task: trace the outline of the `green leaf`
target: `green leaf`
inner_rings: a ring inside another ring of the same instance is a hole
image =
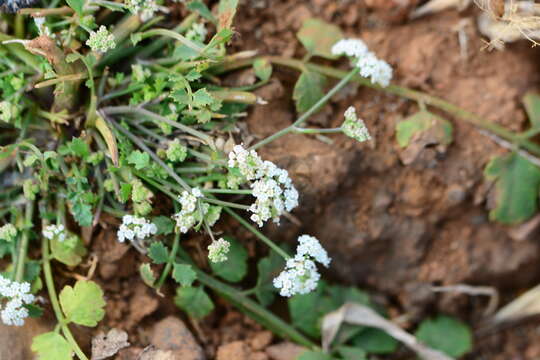
[[[80,138],[75,138],[64,146],[60,148],[60,154],[65,155],[74,155],[79,157],[85,160],[90,154],[90,150],[88,145],[85,141]]]
[[[193,269],[191,265],[183,264],[179,264],[175,263],[173,269],[172,276],[175,281],[181,285],[185,287],[190,287],[197,278],[197,274]]]
[[[344,360],[367,360],[367,356],[366,352],[362,349],[354,347],[346,346],[341,346],[337,348],[337,352],[340,354],[343,359]]]
[[[31,346],[32,351],[38,353],[38,360],[72,360],[72,350],[70,345],[65,338],[56,332],[47,332],[34,337]]]
[[[533,92],[529,92],[523,97],[523,101],[528,117],[531,124],[531,129],[540,129],[540,94]]]
[[[144,153],[138,150],[132,152],[131,153],[127,158],[128,163],[134,165],[136,169],[136,170],[140,170],[148,166],[150,161],[150,157],[148,153]]]
[[[83,16],[83,12],[84,0],[66,0],[67,3],[79,16]]]
[[[103,298],[103,290],[93,281],[78,280],[74,287],[69,286],[65,286],[62,290],[59,296],[60,303],[63,311],[66,316],[67,321],[86,326],[93,327],[104,317],[105,313],[103,308],[106,304]]]
[[[202,17],[211,22],[215,24],[217,21],[216,19],[208,8],[202,1],[196,0],[197,1],[192,1],[187,4],[188,11],[189,10],[198,12]]]
[[[296,358],[296,360],[332,360],[333,358],[329,355],[325,353],[318,351],[306,351]]]
[[[310,293],[302,295],[295,295],[288,300],[288,305],[293,325],[312,337],[319,338],[320,336],[320,322],[322,317],[326,314],[336,309],[340,305],[336,305],[329,296],[325,295],[326,284],[321,281],[316,290]]]
[[[398,342],[392,337],[385,332],[379,329],[375,328],[366,328],[354,337],[351,341],[354,346],[362,349],[369,353],[380,354],[388,354],[392,353],[396,350],[398,346]]]
[[[472,349],[472,333],[468,326],[454,318],[446,316],[439,316],[432,319],[427,319],[422,322],[415,334],[418,340],[427,345],[435,349],[442,351],[448,355],[456,358],[461,356],[468,352]]]
[[[229,252],[227,255],[227,260],[219,263],[210,262],[210,266],[212,269],[213,273],[225,280],[232,282],[238,282],[243,279],[247,272],[247,260],[248,256],[247,251],[238,241],[230,237],[225,237],[225,240],[230,241],[230,247]]]
[[[139,266],[139,271],[141,278],[145,284],[149,286],[149,287],[153,287],[156,281],[156,278],[152,269],[149,263],[144,263],[146,264],[141,264],[140,268]]]
[[[75,219],[80,226],[91,226],[93,218],[92,210],[92,206],[85,203],[79,198],[73,202],[72,209],[72,213]]]
[[[262,259],[257,263],[258,275],[256,286],[255,295],[262,306],[267,306],[274,302],[277,290],[273,284],[273,279],[283,270],[285,263],[283,257],[278,254],[272,250],[268,256]]]
[[[214,309],[214,305],[212,301],[205,291],[203,287],[179,287],[177,290],[177,294],[175,297],[175,304],[184,311],[191,317],[198,319],[202,319],[210,313]]]
[[[156,236],[157,235],[168,235],[172,233],[174,229],[175,224],[174,223],[169,217],[163,216],[157,216],[152,219],[152,223],[156,224],[157,230]]]
[[[495,207],[490,213],[490,219],[506,224],[515,224],[529,219],[537,210],[537,205],[538,191],[540,183],[540,169],[525,158],[516,153],[511,153],[504,156],[496,157],[489,162],[485,169],[484,174],[488,180],[495,181]]]
[[[255,75],[261,80],[265,82],[269,80],[272,74],[273,69],[271,64],[269,60],[264,58],[257,58],[253,64],[254,72],[255,70]]]
[[[67,234],[65,240],[61,241],[55,238],[50,241],[51,247],[51,252],[54,258],[60,262],[65,264],[69,266],[75,266],[79,264],[87,252],[81,239],[77,236],[73,234]]]
[[[43,309],[40,307],[36,305],[32,304],[25,304],[24,306],[28,311],[28,316],[32,318],[38,318],[42,316],[43,314]]]
[[[163,243],[159,242],[153,242],[150,246],[148,255],[152,260],[154,264],[162,264],[167,262],[169,257],[169,253],[168,250]]]
[[[120,201],[124,203],[128,201],[131,197],[131,196],[133,185],[129,183],[122,183],[120,186],[120,191],[119,193],[120,197]]]
[[[304,46],[309,54],[323,57],[329,59],[334,59],[338,57],[332,54],[331,50],[334,44],[343,38],[343,35],[339,27],[325,22],[319,19],[307,19],[303,24],[297,35],[298,39]]]
[[[426,139],[426,145],[435,143],[443,145],[449,145],[453,139],[452,135],[453,127],[450,122],[426,110],[422,110],[404,120],[396,124],[396,138],[399,146],[403,148],[409,146],[413,139],[422,136]]]
[[[303,71],[295,85],[293,93],[293,98],[296,104],[296,108],[299,113],[303,113],[310,109],[319,100],[324,96],[324,86],[326,82],[326,78],[324,76],[309,70]]]
[[[237,8],[238,4],[238,0],[220,0],[218,10],[218,30],[225,29],[230,29],[232,24],[233,19],[236,13]]]
[[[205,89],[207,88],[202,88],[198,90],[193,94],[193,104],[198,107],[201,107],[209,105],[213,103],[214,99],[210,93]]]

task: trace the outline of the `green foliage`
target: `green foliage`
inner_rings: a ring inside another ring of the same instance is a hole
[[[104,317],[105,313],[104,309],[105,303],[102,290],[96,283],[91,281],[79,280],[74,287],[69,286],[65,286],[60,293],[59,298],[60,304],[68,322],[73,322],[77,324],[92,327],[96,326],[99,321]]]
[[[468,326],[456,319],[448,316],[441,315],[431,319],[427,319],[422,322],[415,334],[418,340],[427,345],[435,349],[442,351],[448,355],[456,358],[461,356],[468,352],[472,349],[472,333]]]
[[[484,174],[487,179],[495,182],[495,207],[490,213],[490,219],[506,224],[515,224],[526,220],[532,216],[537,211],[538,195],[538,191],[540,184],[540,169],[525,158],[516,153],[511,153],[503,156],[496,157],[489,162],[485,169]]]
[[[307,351],[299,355],[296,360],[332,360],[332,357],[329,355],[320,351]]]
[[[174,226],[175,226],[174,222],[168,217],[164,216],[157,216],[152,219],[152,221],[156,226],[158,230],[156,235],[167,235],[171,234],[174,230]]]
[[[426,110],[422,110],[397,123],[396,128],[396,137],[400,147],[405,147],[409,146],[412,140],[424,137],[426,144],[434,144],[449,145],[452,141],[453,126],[450,122]]]
[[[343,360],[368,360],[366,352],[362,349],[354,347],[346,346],[341,346],[337,348],[337,351],[341,356]]]
[[[259,58],[254,61],[253,66],[255,73],[255,74],[260,80],[264,82],[268,81],[271,77],[273,69],[271,64],[268,60],[268,59],[263,58]]]
[[[327,23],[319,19],[310,18],[305,21],[297,34],[297,37],[304,46],[310,55],[320,56],[329,59],[334,59],[338,56],[333,55],[331,51],[333,45],[344,37],[339,27]]]
[[[84,0],[66,0],[66,1],[71,8],[80,16],[83,16],[83,12]]]
[[[214,309],[214,305],[212,301],[205,291],[203,287],[182,286],[177,289],[177,293],[175,299],[175,304],[184,311],[191,317],[198,319],[201,319],[207,316]]]
[[[140,265],[139,270],[140,276],[144,283],[150,287],[153,287],[156,281],[156,278],[154,273],[152,269],[151,268],[150,264],[146,263]]]
[[[324,96],[324,87],[327,79],[324,76],[312,71],[304,70],[298,79],[294,88],[293,95],[296,105],[296,109],[299,113],[303,113],[310,109],[314,105]]]
[[[191,265],[183,264],[179,264],[175,263],[173,267],[172,277],[176,282],[185,287],[190,287],[197,278],[197,274],[193,269]]]
[[[273,279],[281,272],[285,265],[285,261],[282,256],[281,256],[274,251],[270,251],[270,254],[259,261],[257,265],[258,274],[255,293],[258,300],[263,306],[267,306],[273,303],[277,292],[277,290],[273,285]]]
[[[373,328],[365,328],[357,335],[353,338],[351,342],[354,346],[364,350],[368,353],[379,354],[388,354],[392,353],[396,350],[398,346],[398,342],[392,337],[385,332],[379,329]]]
[[[230,29],[231,27],[234,16],[235,16],[238,5],[238,0],[220,0],[218,10],[218,30],[226,29]]]
[[[523,101],[529,120],[531,124],[531,129],[536,130],[540,130],[540,94],[533,92],[529,92],[524,96]]]
[[[87,252],[81,238],[73,234],[67,234],[65,240],[60,241],[55,237],[50,241],[51,251],[54,258],[60,262],[65,264],[69,266],[75,266],[81,263],[83,258]]]
[[[217,21],[211,12],[208,8],[202,1],[198,0],[194,1],[190,1],[187,5],[187,8],[192,11],[196,11],[198,13],[204,18],[209,21],[213,23],[216,23]]]
[[[230,282],[238,282],[243,279],[247,272],[247,258],[248,256],[247,251],[236,239],[229,237],[224,237],[224,239],[230,242],[230,247],[226,261],[215,263],[210,261],[210,266],[214,274]]]
[[[72,350],[70,345],[63,336],[56,332],[47,332],[34,337],[31,346],[32,351],[38,353],[38,360],[72,360]]]
[[[138,150],[134,151],[129,155],[127,159],[128,163],[134,165],[136,170],[141,170],[149,166],[150,161],[150,157],[149,154],[148,154]]]
[[[79,138],[74,138],[73,140],[67,143],[59,149],[59,153],[64,156],[69,155],[77,156],[85,160],[90,154],[90,149],[87,143],[83,139]]]
[[[150,245],[148,255],[152,260],[154,264],[162,264],[168,262],[169,257],[169,253],[168,250],[164,244],[160,242],[154,242]]]

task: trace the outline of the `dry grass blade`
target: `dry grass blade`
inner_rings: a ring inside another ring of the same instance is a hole
[[[473,296],[489,296],[489,302],[484,312],[484,316],[487,316],[493,313],[496,309],[498,305],[499,301],[499,295],[497,289],[493,287],[485,286],[474,286],[463,284],[455,284],[457,285],[441,286],[432,286],[431,288],[433,292],[447,292],[462,293],[467,294]]]
[[[472,0],[432,0],[412,11],[408,18],[414,19],[430,14],[435,13],[451,8],[456,8],[461,11],[467,8],[470,4]]]
[[[497,324],[503,322],[521,319],[530,316],[540,314],[540,285],[537,286],[529,290],[502,308],[492,317],[492,322]]]
[[[328,351],[333,340],[337,334],[341,325],[344,323],[373,327],[384,331],[401,342],[415,352],[420,358],[428,360],[452,360],[452,358],[438,351],[432,349],[422,344],[412,335],[402,329],[390,321],[384,318],[368,307],[354,303],[346,303],[339,309],[326,315],[323,319],[322,326],[322,345],[324,351]]]

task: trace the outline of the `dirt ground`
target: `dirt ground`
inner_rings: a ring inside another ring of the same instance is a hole
[[[430,285],[452,285],[462,283],[497,287],[503,303],[540,282],[539,243],[534,231],[524,236],[516,228],[499,226],[488,221],[489,187],[484,182],[482,172],[491,157],[505,151],[465,122],[443,115],[454,124],[454,143],[443,151],[427,148],[410,165],[403,165],[401,152],[395,140],[395,123],[419,109],[416,103],[368,89],[350,87],[312,120],[312,124],[330,127],[341,125],[343,110],[354,104],[375,139],[369,144],[359,144],[342,136],[333,137],[334,145],[328,145],[315,138],[297,135],[284,137],[262,151],[262,156],[289,170],[302,196],[301,207],[295,214],[298,223],[284,222],[280,228],[268,228],[267,232],[275,238],[290,241],[301,232],[319,237],[333,258],[331,270],[325,275],[332,280],[357,285],[370,291],[395,314],[408,314],[411,326],[424,317],[439,312],[452,314],[480,329],[487,299],[460,294],[436,294],[430,290]],[[305,18],[318,17],[338,25],[351,37],[361,37],[378,56],[388,61],[395,69],[394,82],[438,96],[512,130],[524,129],[527,123],[520,99],[526,91],[537,88],[539,79],[538,50],[525,41],[507,46],[505,51],[482,51],[484,43],[475,25],[476,9],[445,11],[413,21],[406,20],[406,14],[419,0],[312,0],[244,0],[235,21],[238,34],[232,43],[236,50],[256,49],[262,54],[303,57],[304,53],[294,35]],[[99,259],[96,280],[104,287],[107,297],[107,316],[100,329],[116,327],[126,330],[134,347],[123,351],[116,359],[137,359],[142,348],[150,343],[172,352],[180,343],[189,344],[191,351],[180,359],[238,359],[242,360],[289,359],[277,354],[296,350],[274,349],[285,344],[223,302],[218,302],[218,311],[201,323],[169,319],[168,315],[182,316],[171,301],[174,289],[164,288],[165,297],[159,297],[141,282],[136,269],[140,260],[134,251],[114,240],[114,232],[103,229],[97,235],[92,247]],[[536,340],[540,332],[540,321],[534,319],[490,332],[477,332],[475,350],[466,359],[523,360],[540,358],[540,346]],[[291,95],[297,73],[278,67],[271,83],[257,91],[269,103],[252,108],[245,122],[255,137],[263,137],[289,124],[296,117]],[[462,26],[468,40],[466,52],[458,41],[457,26]],[[235,224],[224,224],[240,238],[249,239]],[[172,329],[186,334],[179,340],[165,337]],[[77,334],[87,345],[91,334]],[[398,359],[413,358],[410,353],[396,355]]]

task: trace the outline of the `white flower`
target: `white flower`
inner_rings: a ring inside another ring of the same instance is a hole
[[[193,40],[202,42],[204,41],[206,37],[208,32],[203,23],[194,23],[191,27],[186,33],[185,37],[190,40]]]
[[[377,83],[384,87],[388,86],[393,75],[393,71],[390,65],[383,60],[378,59],[373,53],[370,52],[364,56],[359,58],[357,65],[360,69],[360,75],[370,79],[372,83]]]
[[[109,32],[106,27],[102,25],[97,31],[92,31],[89,38],[86,42],[86,46],[87,45],[94,51],[103,53],[107,51],[116,47],[114,35]]]
[[[368,53],[368,48],[362,40],[358,39],[343,39],[336,42],[333,46],[331,50],[333,55],[345,55],[351,57],[360,58]]]
[[[280,290],[280,295],[288,297],[298,294],[306,294],[316,289],[320,275],[317,270],[315,262],[319,262],[326,267],[330,265],[331,260],[326,251],[321,245],[319,241],[314,237],[307,235],[302,235],[298,238],[299,244],[297,247],[295,257],[287,260],[285,268],[273,281],[274,286]]]
[[[199,188],[193,188],[191,192],[185,191],[182,193],[178,200],[182,206],[181,211],[174,215],[173,218],[176,222],[177,229],[182,233],[186,233],[199,221],[201,221],[203,216],[206,215],[209,209],[209,205],[202,202],[198,208],[198,198],[204,196]]]
[[[29,315],[28,310],[23,306],[35,302],[35,297],[30,293],[31,287],[29,283],[25,282],[20,283],[18,282],[12,281],[0,275],[0,297],[9,299],[4,308],[0,313],[0,317],[3,323],[7,325],[21,326],[24,325],[24,319]]]
[[[295,257],[287,260],[285,269],[273,280],[273,285],[280,290],[280,296],[289,297],[298,294],[306,294],[316,289],[320,277],[315,264],[313,261],[302,256],[295,256]]]
[[[7,224],[1,227],[0,228],[0,239],[5,241],[10,242],[14,240],[17,234],[17,230],[15,226],[11,224]]]
[[[341,127],[343,133],[348,136],[360,142],[371,140],[371,137],[367,128],[363,120],[358,118],[354,107],[350,106],[345,112],[344,115],[345,119]]]
[[[141,241],[157,233],[157,226],[144,218],[131,215],[124,215],[122,221],[122,223],[119,228],[117,232],[117,237],[119,242],[124,242],[126,239],[130,241],[135,241],[133,240]]]
[[[227,255],[230,249],[230,243],[221,237],[220,239],[211,243],[208,247],[208,257],[212,262],[216,263],[223,262],[227,260]]]
[[[151,19],[154,15],[154,13],[159,9],[155,1],[156,0],[126,0],[125,3],[128,9],[134,14],[139,14],[142,21],[145,22]]]
[[[62,242],[64,241],[66,237],[66,233],[64,225],[60,224],[57,225],[53,224],[45,227],[42,231],[43,236],[48,239],[51,240],[56,240]]]
[[[240,145],[235,145],[232,150],[229,154],[228,166],[232,168],[238,168],[242,176],[247,180],[254,180],[261,177],[262,173],[263,161],[253,149],[249,151],[245,149]]]

